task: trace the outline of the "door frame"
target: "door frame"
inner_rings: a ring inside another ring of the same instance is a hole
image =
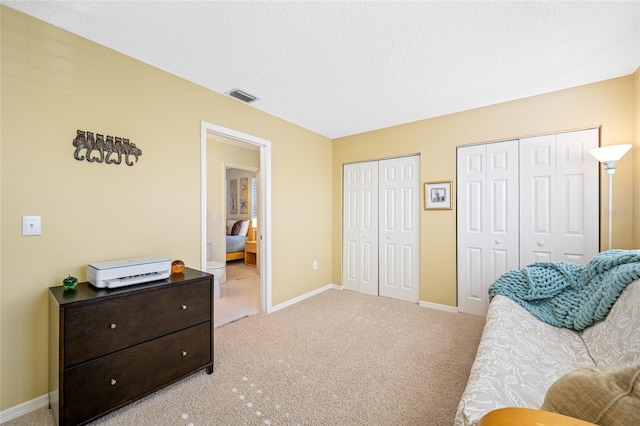
[[[260,284],[261,312],[269,313],[273,312],[272,301],[272,270],[271,227],[271,141],[207,122],[201,121],[201,270],[206,271],[207,267],[206,245],[207,239],[207,135],[212,134],[259,147],[260,153],[260,169],[257,173],[260,184],[258,189],[260,202],[258,217],[258,227],[260,234],[257,238],[259,262],[261,265]]]

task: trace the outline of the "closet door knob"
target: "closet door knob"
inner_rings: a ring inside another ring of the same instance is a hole
[[[385,237],[388,239],[386,240],[390,240],[393,238],[390,236]]]
[[[113,322],[110,326],[111,329],[115,329],[116,328],[116,324],[114,323]]]
[[[538,241],[537,244],[537,245],[542,247],[544,245],[544,241],[540,240],[542,241]]]
[[[181,309],[184,310],[188,309],[187,308],[187,306],[185,305],[181,305]]]
[[[496,246],[497,245],[501,244],[502,241],[500,239],[496,239],[495,242]]]
[[[184,358],[187,354],[187,352],[186,351],[182,351],[181,353]]]
[[[110,381],[110,383],[112,386],[116,384],[117,383],[116,379],[113,379],[113,377]]]

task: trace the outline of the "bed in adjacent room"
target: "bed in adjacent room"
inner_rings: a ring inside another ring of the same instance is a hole
[[[251,220],[233,219],[228,219],[226,223],[226,261],[241,259],[244,259],[245,255],[245,241],[255,241],[255,230],[250,226]]]

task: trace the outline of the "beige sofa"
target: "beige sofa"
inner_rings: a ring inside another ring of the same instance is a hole
[[[615,303],[605,319],[592,325],[581,332],[555,327],[540,321],[519,305],[505,296],[495,296],[490,304],[483,333],[465,390],[459,403],[454,426],[468,426],[477,424],[483,415],[495,409],[506,407],[542,408],[549,388],[570,373],[580,369],[609,366],[640,366],[640,279],[627,286]],[[631,387],[637,399],[632,402],[637,410],[636,415],[640,417],[640,383],[637,373],[631,380]],[[545,409],[553,405],[548,400]]]

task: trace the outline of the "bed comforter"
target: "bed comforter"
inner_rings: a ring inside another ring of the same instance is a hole
[[[226,235],[226,253],[243,252],[245,248],[245,242],[249,240],[247,236],[231,235]]]

